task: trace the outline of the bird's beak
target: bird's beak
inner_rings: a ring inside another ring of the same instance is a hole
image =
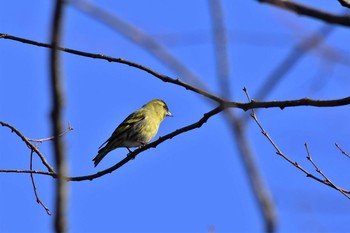
[[[173,117],[172,113],[169,111],[167,111],[166,113],[166,117],[167,116]]]

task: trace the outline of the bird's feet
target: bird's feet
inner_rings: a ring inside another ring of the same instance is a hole
[[[127,146],[127,148],[129,152],[127,155],[127,157],[130,157],[131,159],[135,159],[135,155],[132,155],[133,150],[132,152]]]

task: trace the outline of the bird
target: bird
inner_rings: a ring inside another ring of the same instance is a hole
[[[131,150],[128,148],[135,147],[141,147],[145,145],[151,141],[156,135],[158,131],[161,122],[168,116],[173,116],[169,110],[167,104],[163,100],[159,99],[153,99],[134,112],[129,115],[114,131],[110,137],[98,148],[98,153],[93,159],[95,168],[107,154],[113,150],[122,147],[126,147],[131,154]]]

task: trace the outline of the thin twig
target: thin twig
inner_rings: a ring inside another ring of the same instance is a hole
[[[51,215],[51,213],[48,207],[43,203],[39,197],[37,192],[37,188],[34,180],[34,175],[35,174],[31,173],[30,174],[31,179],[34,192],[36,198],[36,202],[40,204],[45,210],[48,215]],[[30,168],[31,172],[33,169],[33,165],[32,163],[33,159],[33,155],[34,151],[32,150],[31,149],[30,158]]]
[[[350,196],[340,188],[333,183],[322,171],[316,164],[313,160],[309,151],[307,143],[304,143],[307,154],[307,158],[314,167],[317,173],[319,173],[324,179],[324,183],[326,183],[330,186],[334,188],[340,192],[346,197],[349,199],[350,199]]]
[[[30,142],[21,132],[11,125],[2,121],[0,121],[0,124],[8,128],[23,140],[29,149],[33,151],[38,155],[42,162],[47,168],[49,172],[54,172],[54,170],[50,164],[47,161],[40,151],[31,143]]]
[[[340,144],[335,143],[335,146],[339,149],[341,153],[349,158],[350,158],[350,155],[342,149],[339,145]]]
[[[289,163],[298,169],[302,172],[308,177],[313,179],[321,183],[333,188],[337,190],[341,190],[342,194],[347,193],[345,194],[350,194],[350,190],[346,190],[338,187],[337,188],[332,185],[324,180],[317,177],[309,172],[296,162],[292,160],[283,153],[265,130],[261,124],[258,120],[254,110],[253,108],[251,115],[251,116],[260,129],[262,133],[267,139],[270,143],[275,149],[276,150],[276,154],[280,156],[284,159]],[[243,90],[247,96],[248,100],[251,100],[247,90],[245,87]]]
[[[53,136],[51,137],[49,137],[41,139],[28,139],[28,141],[41,143],[45,141],[47,141],[55,139],[55,137]],[[59,134],[59,137],[61,137],[65,135],[67,133],[73,130],[73,129],[68,122],[68,126],[66,130]]]
[[[14,169],[0,169],[0,173],[17,173],[28,174],[32,174],[30,173],[36,174],[50,176],[54,178],[57,178],[57,174],[55,172],[51,172],[35,170],[30,170]]]

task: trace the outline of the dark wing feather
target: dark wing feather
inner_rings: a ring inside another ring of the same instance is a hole
[[[99,148],[99,149],[105,145],[107,143],[108,143],[113,140],[118,140],[120,136],[126,132],[137,123],[145,119],[145,115],[146,114],[142,113],[141,109],[138,110],[128,116],[115,130],[110,137],[110,138],[105,141]]]

